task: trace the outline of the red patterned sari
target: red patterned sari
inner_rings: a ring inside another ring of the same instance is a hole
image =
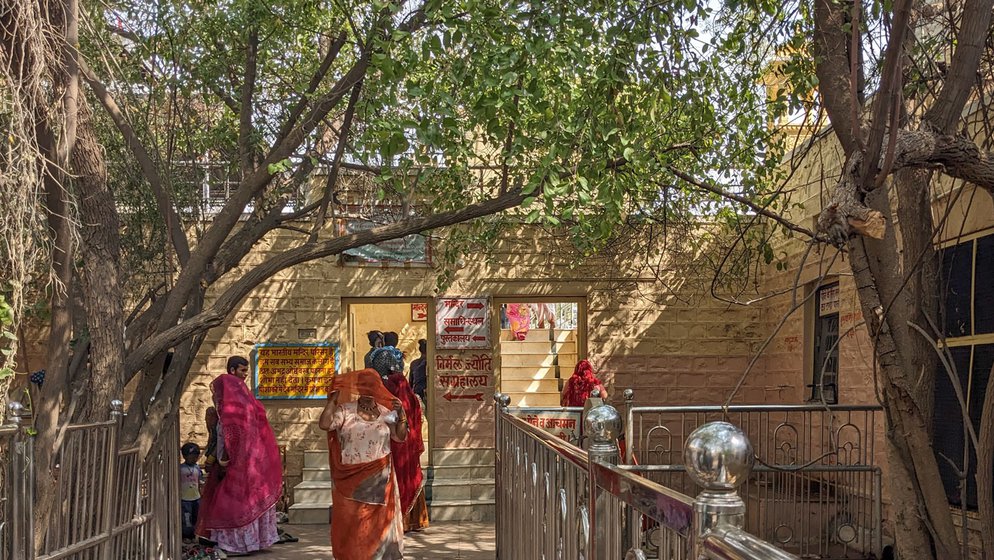
[[[255,399],[242,379],[226,373],[213,380],[211,387],[219,419],[221,445],[229,462],[225,468],[212,468],[203,491],[196,533],[216,541],[223,547],[234,552],[248,552],[265,548],[274,543],[276,538],[275,505],[282,493],[282,464],[274,433],[268,421],[264,407]]]

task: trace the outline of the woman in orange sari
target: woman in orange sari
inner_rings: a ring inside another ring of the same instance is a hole
[[[327,404],[319,420],[319,427],[328,432],[329,460],[334,482],[331,529],[332,551],[336,560],[403,560],[403,530],[400,495],[390,450],[391,441],[403,442],[408,436],[408,423],[402,403],[385,388],[378,373],[371,368],[341,375],[334,378],[329,392]]]

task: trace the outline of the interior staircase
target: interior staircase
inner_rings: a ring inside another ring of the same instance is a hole
[[[577,361],[577,349],[575,331],[569,330],[531,329],[523,341],[515,340],[510,330],[502,330],[500,338],[500,390],[511,397],[511,406],[546,407],[558,407],[560,403],[560,379],[569,379]]]

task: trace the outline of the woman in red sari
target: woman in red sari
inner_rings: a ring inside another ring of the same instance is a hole
[[[586,360],[582,360],[576,365],[572,375],[565,384],[561,394],[561,406],[568,407],[582,407],[594,389],[598,389],[601,393],[601,398],[606,398],[606,392],[601,381],[596,376],[590,363]]]
[[[202,494],[200,514],[198,519],[197,534],[217,543],[222,550],[230,553],[243,554],[267,548],[278,541],[276,504],[282,492],[282,464],[274,433],[267,419],[264,407],[253,397],[244,381],[248,373],[248,361],[241,357],[235,355],[228,360],[227,373],[216,378],[211,385],[217,416],[217,462],[210,472]]]
[[[329,462],[333,478],[331,532],[332,552],[336,560],[403,560],[403,536],[401,506],[390,444],[404,441],[408,435],[408,422],[401,402],[385,388],[378,373],[371,368],[339,375],[333,379],[326,406],[319,420],[319,427],[328,432]]]
[[[403,353],[395,347],[386,346],[372,355],[371,366],[380,374],[384,385],[402,404],[409,423],[408,438],[402,442],[391,442],[391,450],[400,492],[402,511],[404,515],[404,532],[415,531],[428,527],[429,523],[427,507],[424,492],[424,479],[420,461],[421,455],[425,449],[422,436],[422,409],[419,401],[403,373],[404,369]]]

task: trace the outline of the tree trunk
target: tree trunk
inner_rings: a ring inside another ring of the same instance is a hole
[[[931,248],[932,227],[927,197],[928,173],[909,172],[896,175],[893,189],[879,189],[868,196],[866,203],[886,216],[892,215],[888,190],[896,191],[900,233],[889,227],[883,240],[859,238],[850,243],[851,264],[863,311],[874,343],[878,377],[888,421],[888,454],[891,460],[890,480],[896,516],[894,530],[899,554],[904,560],[936,558],[958,560],[961,556],[955,529],[929,436],[931,429],[931,394],[936,360],[932,343],[908,326],[913,323],[929,331],[929,317],[935,318],[937,261]],[[898,232],[903,250],[898,248]]]
[[[82,290],[91,345],[89,374],[81,385],[84,401],[77,407],[78,419],[84,421],[104,420],[111,400],[122,397],[124,353],[124,331],[123,298],[120,286],[120,221],[114,200],[107,181],[107,170],[99,144],[93,129],[90,108],[84,103],[80,103],[79,137],[71,160],[78,194],[82,226],[81,258],[83,283]]]

